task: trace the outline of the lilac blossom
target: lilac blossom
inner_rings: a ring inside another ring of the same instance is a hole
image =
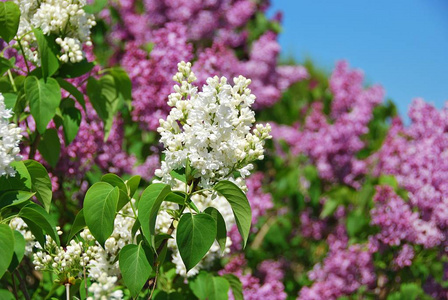
[[[369,251],[365,250],[363,246],[356,244],[348,246],[348,239],[342,226],[338,226],[335,233],[330,235],[327,240],[330,247],[329,253],[322,263],[319,263],[314,266],[313,270],[308,273],[309,278],[315,282],[311,286],[302,288],[298,296],[299,300],[328,300],[337,299],[342,296],[346,295],[350,295],[363,286],[369,287],[375,284],[376,278],[373,266],[372,256]]]
[[[250,45],[248,39],[247,24],[256,13],[266,9],[266,4],[247,0],[204,1],[156,0],[147,0],[143,2],[143,10],[137,11],[135,1],[127,0],[115,5],[123,23],[113,25],[109,40],[115,50],[112,63],[121,63],[129,74],[133,84],[133,120],[138,122],[143,130],[156,130],[159,119],[166,117],[169,111],[166,99],[172,88],[171,76],[175,73],[177,61],[189,61],[197,57],[193,70],[203,85],[206,78],[216,75],[230,78],[242,75],[252,79],[251,89],[257,97],[254,108],[259,109],[273,104],[279,100],[282,94],[290,85],[307,77],[308,73],[303,66],[278,66],[278,60],[280,49],[276,33],[269,31],[262,35]],[[241,57],[236,54],[235,48],[245,53]],[[107,13],[103,13],[105,18],[111,18]],[[152,48],[149,52],[148,45]]]
[[[316,102],[312,104],[310,114],[306,117],[303,127],[298,123],[289,128],[284,126],[273,126],[273,139],[285,140],[290,147],[291,153],[295,155],[306,154],[317,167],[320,177],[330,182],[340,182],[357,188],[361,187],[357,180],[367,172],[367,162],[356,158],[356,154],[366,145],[360,137],[368,132],[368,124],[372,117],[373,108],[382,102],[384,91],[379,85],[364,89],[362,85],[363,79],[362,72],[355,70],[349,70],[347,62],[341,61],[337,65],[330,79],[330,89],[333,95],[331,116],[324,115],[322,102]]]
[[[284,275],[282,268],[282,263],[278,261],[267,260],[262,262],[254,274],[246,273],[244,270],[247,264],[243,254],[238,254],[231,259],[224,269],[219,272],[220,275],[227,274],[233,274],[239,277],[242,284],[244,299],[251,300],[265,299],[280,300],[284,300],[287,296],[284,290],[284,286],[282,282]],[[233,294],[229,293],[229,299],[234,299]],[[253,275],[258,273],[258,277]]]
[[[383,146],[372,160],[377,162],[376,173],[394,175],[400,186],[408,191],[409,201],[405,204],[418,215],[418,219],[414,222],[415,232],[415,238],[413,242],[423,245],[428,248],[436,246],[446,242],[446,236],[448,225],[448,184],[446,180],[448,176],[448,108],[439,110],[419,99],[415,99],[412,104],[409,114],[412,124],[405,128],[399,120],[395,120]]]

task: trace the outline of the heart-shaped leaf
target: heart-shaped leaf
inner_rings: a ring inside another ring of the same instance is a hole
[[[185,213],[181,218],[178,224],[176,238],[180,255],[188,271],[194,267],[205,255],[209,250],[215,239],[217,230],[215,220],[209,215],[205,213],[193,214],[189,213]]]

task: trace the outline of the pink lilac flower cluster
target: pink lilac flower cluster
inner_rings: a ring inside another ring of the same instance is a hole
[[[404,205],[409,206],[408,210],[416,211],[418,218],[415,226],[419,233],[416,237],[415,243],[421,244],[428,248],[447,243],[448,225],[448,171],[448,108],[439,110],[420,99],[415,99],[412,104],[409,114],[412,124],[405,128],[400,121],[395,120],[383,146],[375,158],[378,162],[377,173],[394,175],[400,186],[408,191],[409,200]]]
[[[251,207],[252,213],[252,225],[251,229],[252,233],[258,232],[255,226],[261,216],[265,215],[268,210],[273,208],[272,195],[263,191],[263,182],[264,174],[261,172],[256,172],[246,179],[246,184],[248,188],[246,195],[249,201]],[[242,240],[241,236],[238,231],[236,224],[231,229],[228,234],[232,241],[231,250],[234,251],[238,251],[242,249]]]
[[[206,78],[216,75],[230,78],[241,75],[252,79],[251,90],[258,97],[254,107],[259,108],[271,105],[279,100],[283,91],[293,83],[308,77],[306,69],[301,66],[277,66],[280,47],[277,41],[277,35],[269,30],[250,45],[248,40],[247,23],[258,12],[264,12],[267,4],[258,4],[250,0],[203,1],[181,1],[175,0],[153,1],[145,1],[143,10],[139,12],[133,0],[121,1],[117,8],[123,22],[115,25],[109,39],[113,45],[125,41],[124,52],[118,47],[113,60],[120,62],[129,74],[133,84],[134,109],[132,113],[134,121],[138,121],[143,130],[156,130],[159,118],[164,118],[169,112],[166,100],[172,88],[172,76],[176,71],[178,61],[197,59],[193,69],[201,84],[205,83]],[[243,53],[242,58],[235,52],[236,48]]]
[[[329,245],[329,253],[322,263],[315,265],[312,271],[308,273],[309,278],[315,282],[311,286],[302,288],[298,296],[299,300],[328,300],[337,299],[342,296],[346,295],[350,295],[363,286],[371,287],[375,284],[376,278],[373,265],[371,253],[364,249],[362,245],[354,244],[349,246],[344,226],[338,226],[333,234],[329,235],[327,241]]]
[[[413,212],[411,206],[397,195],[390,186],[378,186],[376,194],[374,198],[375,206],[371,211],[372,225],[376,225],[380,227],[381,232],[373,237],[385,244],[393,246],[397,246],[404,242],[409,242],[422,245],[427,248],[434,247],[438,245],[444,240],[444,236],[440,229],[435,226],[432,222],[419,218],[418,212]]]
[[[362,85],[363,81],[363,75],[361,71],[349,69],[347,62],[341,60],[337,65],[330,79],[330,91],[334,94],[329,117],[323,112],[323,102],[313,102],[310,114],[306,117],[304,125],[300,127],[298,123],[291,127],[287,127],[279,125],[273,127],[273,138],[279,140],[285,140],[289,145],[293,154],[306,154],[317,167],[320,177],[331,182],[341,182],[359,189],[360,185],[357,179],[367,172],[367,162],[356,158],[356,155],[365,145],[361,137],[368,132],[368,124],[372,117],[373,108],[382,102],[384,94],[383,89],[379,86],[374,86],[364,89]]]
[[[278,261],[268,260],[261,262],[254,274],[249,273],[245,274],[244,270],[247,264],[243,254],[238,254],[231,259],[224,269],[219,272],[220,275],[227,274],[232,274],[238,276],[242,284],[244,299],[251,300],[266,299],[279,300],[283,300],[287,298],[282,281],[284,277],[284,273],[282,269],[282,263]],[[233,300],[234,298],[230,291],[229,294],[229,299]]]

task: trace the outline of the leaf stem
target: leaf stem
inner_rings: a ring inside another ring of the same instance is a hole
[[[14,275],[12,274],[14,273],[11,273],[11,277],[13,286],[13,293],[16,299],[18,300],[19,298],[17,292],[17,288]]]
[[[148,300],[151,300],[156,286],[159,273],[159,263],[157,263],[156,270],[156,275],[155,275],[153,284],[150,295],[149,296]]]
[[[12,76],[12,74],[9,68],[7,72],[8,74],[8,76],[11,82],[11,84],[13,88],[14,92],[18,93],[17,92],[17,88],[15,84],[14,80]]]
[[[28,63],[24,50],[20,41],[20,40],[17,41],[18,43],[23,56],[27,70],[27,74],[31,73],[30,72],[30,69]]]

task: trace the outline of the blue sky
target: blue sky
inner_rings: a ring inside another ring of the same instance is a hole
[[[393,99],[397,105],[402,116],[406,115],[412,99],[419,96],[441,108],[448,99],[448,0],[379,0],[371,1],[349,0],[330,1],[316,0],[271,0],[272,6],[270,13],[277,10],[283,11],[283,30],[279,39],[284,57],[294,57],[300,62],[309,57],[326,70],[331,71],[336,61],[340,59],[347,59],[352,67],[363,69],[367,84],[378,83],[385,87],[387,98]]]

